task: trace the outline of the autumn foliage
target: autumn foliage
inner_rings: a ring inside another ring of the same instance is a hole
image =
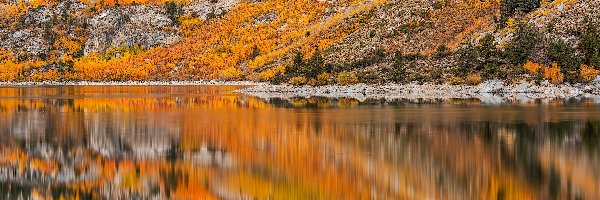
[[[555,84],[559,84],[563,83],[564,79],[564,75],[561,73],[561,69],[560,68],[557,64],[556,62],[552,63],[552,66],[546,66],[542,64],[533,62],[532,61],[528,61],[524,66],[525,69],[534,74],[544,75],[543,76],[543,78],[550,81],[551,83]]]
[[[596,77],[600,74],[600,70],[595,69],[593,66],[588,66],[584,64],[582,64],[580,68],[580,74],[583,79],[588,82],[590,82],[596,79]]]

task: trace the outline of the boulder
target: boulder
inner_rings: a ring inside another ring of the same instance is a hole
[[[502,81],[498,80],[489,80],[477,86],[477,93],[481,94],[490,93],[502,93],[506,92],[506,87]]]

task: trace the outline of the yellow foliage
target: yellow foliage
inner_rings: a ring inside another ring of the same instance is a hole
[[[307,82],[306,78],[302,77],[293,77],[290,81],[289,83],[296,86],[303,85],[305,85]]]
[[[551,83],[555,84],[559,84],[563,83],[564,79],[564,75],[561,73],[560,68],[557,64],[558,63],[553,63],[552,66],[553,67],[545,68],[544,73],[544,78],[550,80]]]
[[[242,75],[240,70],[238,68],[234,67],[230,67],[226,69],[222,71],[221,72],[224,80],[230,80],[239,79],[241,76]]]
[[[277,67],[265,70],[266,71],[261,72],[259,76],[260,78],[260,80],[269,80],[275,76],[276,74],[280,74],[284,73],[285,67],[281,66],[277,66]]]
[[[353,85],[359,83],[358,78],[356,74],[352,72],[348,72],[344,71],[345,72],[340,72],[337,77],[337,82],[341,85]]]
[[[319,75],[318,75],[316,80],[315,85],[319,86],[323,85],[327,85],[331,83],[330,78],[331,80],[331,76],[327,73],[323,73]]]
[[[477,73],[473,73],[468,75],[467,76],[465,80],[465,82],[469,85],[477,85],[481,83],[482,81],[482,80],[481,76]]]
[[[589,82],[593,81],[600,73],[600,70],[595,69],[593,66],[588,66],[584,64],[582,64],[580,68],[580,74],[583,79]]]
[[[516,20],[513,18],[509,18],[507,22],[507,26],[510,27],[512,27],[514,24],[515,26]]]
[[[460,85],[464,83],[464,80],[460,77],[452,77],[451,81],[450,79],[450,84],[453,85]]]

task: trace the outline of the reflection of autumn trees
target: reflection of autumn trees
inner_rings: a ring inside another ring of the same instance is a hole
[[[350,199],[382,197],[386,199],[441,198],[459,199],[536,198],[598,197],[598,162],[597,132],[599,125],[596,112],[584,103],[576,106],[555,103],[538,106],[514,106],[486,107],[475,104],[434,104],[362,105],[347,99],[336,101],[321,99],[296,100],[289,102],[280,101],[275,105],[259,100],[226,92],[230,88],[198,86],[182,87],[102,87],[87,86],[83,87],[19,88],[1,88],[0,115],[0,182],[15,185],[14,190],[0,187],[1,191],[28,191],[31,195],[52,196],[131,197],[226,198],[254,197],[260,199],[272,198],[325,199],[337,198]],[[28,184],[20,184],[18,180],[28,180]]]

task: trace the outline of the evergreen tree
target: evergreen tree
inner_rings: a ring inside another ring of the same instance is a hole
[[[391,76],[391,80],[397,83],[401,82],[405,77],[405,59],[402,53],[402,52],[399,51],[395,53],[394,57],[394,61],[392,65],[391,73],[390,74]]]
[[[534,27],[528,24],[519,24],[515,34],[514,38],[506,49],[505,52],[505,56],[511,64],[518,65],[523,65],[528,59],[531,55],[533,51],[535,46],[539,40],[539,34],[538,30]]]
[[[588,21],[586,28],[580,40],[579,45],[579,49],[582,53],[584,57],[584,61],[587,65],[596,67],[600,67],[600,33],[597,26],[590,21]]]

